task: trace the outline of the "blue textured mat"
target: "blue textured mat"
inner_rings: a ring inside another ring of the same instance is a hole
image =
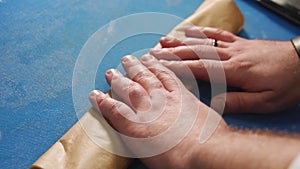
[[[187,2],[179,0],[173,1],[161,1],[157,0],[149,1],[114,0],[108,1],[101,0],[81,1],[57,0],[0,0],[0,106],[0,168],[27,168],[54,143],[77,121],[72,99],[72,76],[75,62],[82,47],[90,36],[101,27],[110,21],[125,15],[140,12],[161,12],[175,15],[184,18],[193,12],[202,1],[191,0]],[[300,28],[295,26],[251,1],[241,0],[237,2],[246,19],[246,25],[241,33],[243,37],[254,38],[288,40],[292,37],[300,34]],[[226,120],[231,124],[249,128],[268,128],[300,132],[300,116],[299,107],[296,106],[281,114],[261,115],[225,115]],[[125,47],[110,51],[107,55],[117,56],[98,69],[96,87],[103,90],[109,90],[103,77],[104,70],[118,63],[121,56],[135,50],[154,47],[160,36],[152,35],[145,35],[122,42]],[[141,164],[135,163],[131,168],[143,168]],[[87,103],[80,111],[85,111],[91,106]]]

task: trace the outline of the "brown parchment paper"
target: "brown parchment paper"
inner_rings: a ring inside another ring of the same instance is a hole
[[[109,132],[107,124],[101,116],[97,115],[97,113],[94,109],[90,109],[67,133],[63,136],[30,167],[30,169],[110,169],[127,169],[132,160],[131,159],[112,154],[99,146],[89,137],[91,133],[98,141],[103,142],[106,146],[126,150],[126,148],[118,136],[110,132]],[[243,16],[233,0],[205,0],[196,11],[173,29],[168,35],[178,38],[184,37],[183,29],[187,26],[192,24],[198,26],[205,26],[214,27],[226,30],[236,34],[240,31],[244,23],[244,19]],[[159,44],[154,47],[156,48],[160,48]]]

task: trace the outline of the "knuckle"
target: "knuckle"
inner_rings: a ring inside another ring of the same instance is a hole
[[[174,72],[165,70],[164,68],[151,68],[149,69],[153,69],[151,70],[155,69],[155,73],[156,71],[155,75],[160,77],[167,78],[172,78],[170,77],[175,76]]]
[[[170,47],[169,52],[176,56],[180,58],[179,56],[182,55],[183,52],[185,52],[187,47],[185,46],[180,46],[172,48],[171,49]]]
[[[202,55],[206,53],[205,51],[207,50],[207,47],[202,45],[196,45],[190,48],[196,55],[196,56],[200,59]]]
[[[135,85],[131,87],[129,91],[129,96],[131,97],[135,97],[133,98],[138,97],[144,95],[144,91],[140,88],[142,87],[138,87],[137,85]]]
[[[208,80],[208,76],[207,67],[209,65],[205,65],[201,60],[198,60],[197,63],[197,70],[196,68],[197,74],[197,78],[201,79],[205,79]]]
[[[279,100],[275,98],[277,98],[281,95],[279,94],[275,94],[274,96],[274,92],[273,94],[267,95],[264,97],[259,101],[261,104],[260,113],[269,113],[274,112],[280,110],[283,106],[284,108],[284,104]]]
[[[237,107],[237,111],[244,111],[242,110],[246,107],[244,106],[249,104],[247,102],[244,98],[245,97],[242,97],[238,95],[237,94],[236,101],[235,99]]]
[[[230,61],[232,60],[225,60],[227,61],[223,61],[223,69],[226,71],[231,70],[229,71],[233,70],[233,68],[234,64]]]
[[[163,83],[168,83],[168,84],[172,83],[176,83],[176,76],[174,72],[163,69],[156,69],[155,74],[158,79]],[[161,82],[160,84],[159,82],[157,85],[158,88],[161,88],[162,86]]]
[[[154,88],[162,88],[162,84],[157,82],[150,82],[150,85]]]
[[[117,118],[121,116],[119,112],[120,108],[122,105],[118,102],[114,102],[111,106],[111,108],[110,108],[112,116],[115,116],[113,117]]]
[[[179,51],[177,50],[181,47],[171,47],[170,49],[169,47],[167,51],[170,53],[176,54],[175,53]]]
[[[242,70],[243,66],[243,65],[240,60],[234,59],[230,59],[230,60],[223,62],[226,64],[223,64],[225,69],[227,69],[233,71],[238,71]]]
[[[250,69],[253,65],[251,62],[243,60],[235,60],[237,61],[233,61],[234,66],[235,64],[235,69],[238,71],[245,71]]]
[[[155,88],[161,88],[162,86],[160,82],[159,84],[159,82],[154,75],[148,72],[140,72],[132,79],[135,81],[139,83],[146,83],[150,86],[154,87]],[[149,70],[151,70],[150,67]]]
[[[132,80],[133,80],[137,82],[145,80],[151,79],[153,75],[152,75],[148,72],[142,71],[140,72],[139,72],[134,76]]]
[[[204,63],[199,59],[198,61],[197,59],[197,67],[199,71],[203,71],[206,70],[206,67]]]
[[[230,45],[227,44],[227,42],[223,42],[221,41],[219,46],[223,47],[225,48],[219,48],[216,50],[218,54],[224,56],[222,57],[226,56],[226,60],[230,59],[232,57],[232,53],[231,50]]]
[[[180,44],[182,43],[182,41],[176,38],[172,38],[169,42],[171,43],[175,43]]]
[[[224,31],[218,28],[216,28],[215,31],[216,34],[219,35],[223,34],[224,32]]]

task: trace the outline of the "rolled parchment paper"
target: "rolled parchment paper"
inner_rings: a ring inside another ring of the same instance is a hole
[[[111,132],[109,132],[107,124],[102,116],[99,116],[97,112],[93,109],[89,109],[83,116],[67,133],[63,136],[30,167],[32,169],[88,169],[86,168],[95,169],[127,169],[132,160],[132,159],[116,155],[99,146],[88,136],[93,135],[93,138],[97,138],[97,142],[101,141],[101,145],[105,145],[107,147],[116,148],[120,151],[126,151],[126,147],[120,139],[119,136]],[[173,29],[168,35],[178,38],[181,38],[185,36],[183,31],[185,27],[189,25],[214,27],[229,31],[235,34],[241,30],[244,23],[244,18],[240,11],[233,0],[205,0],[196,11]],[[161,48],[160,43],[154,47],[157,48]]]

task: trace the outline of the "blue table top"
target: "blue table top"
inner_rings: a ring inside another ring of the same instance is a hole
[[[161,12],[175,15],[181,18],[185,18],[191,14],[202,1],[198,0],[191,0],[187,2],[179,0],[154,1],[113,0],[109,1],[99,0],[84,1],[54,0],[9,0],[0,0],[0,91],[0,168],[27,168],[55,142],[78,120],[75,112],[85,112],[91,106],[88,102],[87,95],[83,96],[81,108],[75,110],[72,99],[72,78],[76,60],[83,46],[91,35],[104,25],[117,18],[130,14],[144,12]],[[288,40],[294,36],[300,35],[300,28],[292,24],[262,7],[253,1],[237,0],[237,3],[246,19],[246,23],[240,35],[249,38]],[[295,132],[300,132],[300,109],[298,104],[282,113],[264,115],[224,115],[225,119],[229,124],[247,128],[265,128]],[[100,66],[97,73],[96,88],[106,91],[110,89],[103,78],[104,70],[118,65],[120,56],[142,49],[154,47],[160,36],[154,35],[138,36],[124,41],[107,53],[108,56],[115,56],[113,60],[108,60]],[[134,168],[141,164],[137,164]]]

